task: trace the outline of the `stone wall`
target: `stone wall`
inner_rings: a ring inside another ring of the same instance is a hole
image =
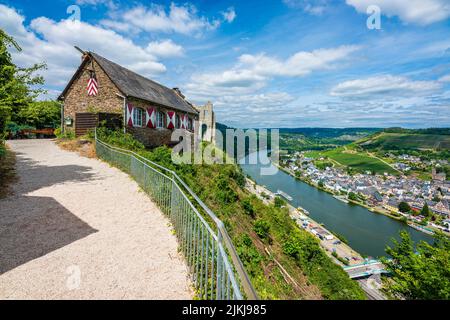
[[[164,113],[164,128],[160,128],[134,127],[129,127],[127,126],[126,130],[147,147],[152,148],[163,145],[172,145],[177,143],[171,140],[171,136],[173,132],[173,129],[167,129],[167,120],[166,115],[168,111],[174,111],[171,109],[159,106],[156,106],[148,102],[135,99],[129,99],[127,102],[131,104],[135,107],[139,107],[144,110],[142,122],[145,127],[146,119],[145,111],[147,107],[152,107],[156,109],[156,111],[160,111]],[[187,115],[194,121],[194,127],[198,117],[191,114]],[[186,134],[193,134],[186,130]],[[175,111],[177,114],[182,114],[179,112]]]
[[[91,63],[87,63],[82,71],[74,81],[66,94],[64,101],[64,117],[71,117],[73,120],[73,125],[69,127],[65,126],[65,129],[74,130],[75,128],[75,114],[83,112],[102,112],[123,114],[123,99],[116,95],[118,94],[122,95],[120,91],[109,78],[99,65],[94,61],[94,67],[99,87],[97,96],[88,96],[87,90],[87,86],[90,75],[89,68],[91,68]]]
[[[213,108],[213,103],[209,102],[204,106],[196,106],[196,108],[199,112],[199,125],[200,129],[199,134],[199,138],[203,140],[208,142],[215,143],[216,126],[216,122],[215,115]],[[204,133],[202,127],[206,127],[206,131]]]

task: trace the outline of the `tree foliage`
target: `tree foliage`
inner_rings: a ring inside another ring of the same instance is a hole
[[[442,299],[446,300],[450,299],[450,239],[441,234],[435,234],[435,243],[431,245],[423,241],[418,243],[415,250],[414,245],[409,235],[405,230],[400,233],[401,241],[394,240],[394,246],[386,248],[386,252],[391,256],[391,259],[383,259],[383,262],[392,275],[392,279],[388,283],[388,289],[392,294],[401,296],[407,299]]]
[[[45,64],[36,64],[29,68],[21,68],[16,66],[12,60],[10,49],[21,51],[21,48],[15,40],[0,29],[0,134],[2,137],[5,131],[6,122],[10,120],[16,121],[21,110],[29,105],[43,90],[37,88],[44,83],[43,77],[35,74],[38,71],[45,68]]]
[[[411,209],[410,205],[406,202],[403,201],[399,203],[398,207],[399,211],[403,213],[407,213],[411,211]]]
[[[432,216],[432,213],[430,209],[429,208],[428,203],[427,205],[426,201],[423,207],[420,212],[420,216],[421,215],[425,217],[429,217]]]
[[[40,101],[31,103],[26,107],[22,108],[19,112],[17,116],[19,123],[25,124],[37,128],[41,128],[45,127],[50,126],[54,127],[60,122],[61,114],[60,104],[55,101]]]

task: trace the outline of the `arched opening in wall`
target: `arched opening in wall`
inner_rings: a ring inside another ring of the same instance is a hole
[[[206,124],[202,124],[201,129],[201,136],[203,140],[205,134],[206,134],[208,127]]]

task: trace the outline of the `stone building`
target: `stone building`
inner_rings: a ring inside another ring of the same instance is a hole
[[[193,134],[198,125],[199,113],[192,104],[187,101],[178,88],[171,89],[125,68],[93,52],[84,52],[81,64],[57,100],[63,101],[63,130],[75,130],[86,124],[82,119],[86,114],[105,113],[121,115],[125,130],[133,135],[147,147],[156,147],[164,144],[168,145],[172,144],[171,136],[174,129],[184,129],[187,134]],[[96,90],[89,90],[88,86],[94,78]]]
[[[206,141],[208,142],[215,143],[216,124],[215,115],[213,109],[213,105],[210,101],[204,106],[195,106],[195,107],[199,113],[199,130],[200,140]]]

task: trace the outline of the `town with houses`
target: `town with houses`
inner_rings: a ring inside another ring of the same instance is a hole
[[[437,229],[448,234],[450,227],[450,182],[447,178],[445,173],[436,173],[435,167],[448,165],[448,160],[431,160],[425,163],[418,157],[403,155],[396,157],[398,161],[392,166],[405,173],[410,170],[414,163],[432,166],[432,179],[428,181],[420,179],[412,175],[402,174],[398,176],[386,173],[382,175],[375,175],[370,172],[361,173],[350,175],[344,170],[334,167],[327,167],[321,171],[314,163],[315,159],[306,157],[304,152],[297,152],[280,162],[282,167],[296,177],[316,186],[320,186],[325,190],[334,194],[339,200],[347,202],[351,193],[357,195],[362,204],[372,210],[407,221],[409,225],[423,232],[430,233]],[[402,202],[407,203],[411,209],[410,213],[401,212],[398,205]],[[420,214],[426,203],[432,214],[430,218]]]

